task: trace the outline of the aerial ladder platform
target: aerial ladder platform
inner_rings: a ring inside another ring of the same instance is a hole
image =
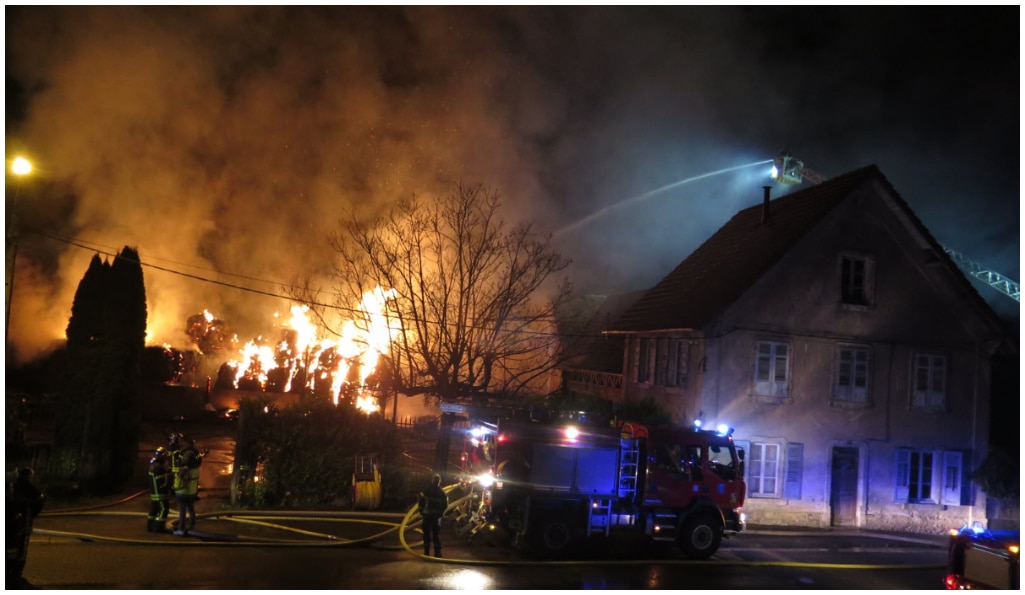
[[[947,247],[941,246],[945,252],[963,272],[1020,303],[1020,291],[1019,284],[1001,274],[970,259],[963,254]],[[802,161],[783,151],[774,160],[771,176],[773,180],[781,184],[792,185],[801,184],[805,179],[814,184],[822,183],[829,178],[806,167]]]

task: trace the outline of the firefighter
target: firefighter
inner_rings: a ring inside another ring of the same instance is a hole
[[[5,528],[8,552],[6,562],[6,580],[8,588],[20,582],[27,558],[27,554],[35,518],[41,513],[45,500],[45,494],[32,483],[33,469],[27,467],[19,470],[16,480],[9,489],[7,503],[7,519]]]
[[[168,466],[167,448],[161,446],[157,448],[149,464],[150,496],[150,507],[148,517],[148,531],[152,533],[167,533],[166,522],[169,510],[169,503],[173,486],[172,481],[172,475]]]
[[[202,455],[195,445],[195,440],[188,439],[185,446],[180,452],[180,464],[178,472],[174,477],[174,489],[179,511],[178,525],[174,535],[186,536],[190,530],[195,528],[196,520],[195,503],[198,498],[198,488]]]
[[[168,461],[170,465],[170,471],[172,474],[172,478],[177,476],[181,465],[181,451],[183,447],[182,441],[185,437],[180,433],[174,432],[169,434],[167,450]]]
[[[431,484],[419,495],[418,510],[422,518],[422,525],[424,556],[430,556],[431,545],[433,544],[435,557],[441,557],[440,521],[447,509],[448,505],[447,495],[441,487],[441,477],[438,473],[431,478]]]

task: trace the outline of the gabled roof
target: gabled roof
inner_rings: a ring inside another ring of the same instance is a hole
[[[893,194],[897,195],[876,166],[868,166],[808,188],[770,201],[767,221],[763,222],[764,204],[759,204],[739,212],[648,292],[611,325],[609,332],[637,332],[641,331],[700,328],[737,299],[819,221],[856,189],[873,180],[882,182]]]

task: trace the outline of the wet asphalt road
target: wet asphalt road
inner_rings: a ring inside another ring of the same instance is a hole
[[[40,517],[24,575],[33,587],[47,589],[562,589],[854,589],[942,589],[945,549],[940,539],[847,532],[752,531],[727,541],[711,561],[698,562],[681,559],[672,547],[657,547],[640,540],[623,540],[581,552],[568,560],[542,560],[517,552],[498,539],[478,536],[472,543],[458,537],[451,523],[444,528],[445,560],[430,560],[418,555],[419,532],[406,530],[407,550],[395,532],[402,518],[355,515],[341,520],[273,517],[241,518],[205,517],[199,520],[200,537],[149,535],[142,530],[144,517],[125,514],[79,515]],[[323,535],[334,535],[337,539],[327,543]],[[350,541],[370,537],[369,543]]]
[[[726,541],[711,561],[686,561],[670,546],[649,543],[642,538],[620,539],[584,549],[568,560],[537,559],[511,548],[499,534],[480,534],[471,541],[459,536],[450,517],[444,522],[445,560],[426,559],[419,555],[419,531],[410,527],[398,538],[404,514],[338,511],[330,518],[320,513],[287,513],[269,518],[230,513],[226,502],[233,442],[226,426],[198,427],[189,432],[210,452],[202,468],[204,497],[198,504],[200,535],[186,538],[145,532],[146,495],[88,511],[46,509],[38,520],[29,552],[23,587],[50,589],[503,589],[716,589],[739,590],[776,589],[943,589],[946,537],[857,532],[753,529]],[[142,451],[158,446],[163,437],[158,431]]]

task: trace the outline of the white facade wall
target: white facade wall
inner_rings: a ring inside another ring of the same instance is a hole
[[[988,359],[993,332],[947,267],[937,264],[933,243],[913,230],[881,188],[868,188],[841,205],[715,320],[691,334],[691,372],[686,386],[670,389],[636,381],[635,367],[642,334],[629,337],[624,373],[626,399],[653,396],[663,402],[681,424],[700,416],[705,423],[726,423],[735,429],[735,438],[748,448],[747,477],[749,494],[745,508],[750,523],[772,525],[843,526],[939,533],[985,517],[985,496],[967,478],[986,456],[990,384]],[[839,401],[835,393],[841,349],[859,349],[868,355],[865,402]],[[942,401],[935,407],[915,407],[913,393],[916,357],[922,353],[940,357],[944,364]],[[758,387],[755,371],[760,341],[786,346],[786,387],[775,396]],[[870,264],[869,305],[843,304],[839,294],[841,259],[845,254],[864,259]],[[775,485],[751,469],[772,467],[766,458],[776,449]],[[942,492],[946,481],[965,486],[962,499]],[[960,455],[958,472],[948,474],[950,465]],[[763,450],[762,462],[751,459]]]

